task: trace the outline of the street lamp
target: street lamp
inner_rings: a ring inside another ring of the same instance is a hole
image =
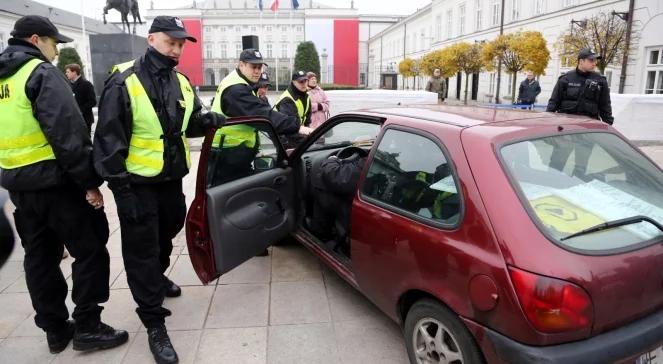
[[[634,0],[629,0],[629,8],[628,12],[617,12],[613,10],[612,15],[613,17],[616,16],[625,21],[627,24],[625,39],[625,47],[621,67],[620,77],[618,91],[621,95],[624,91],[628,59],[628,55],[630,47],[632,27],[634,11]]]
[[[585,28],[587,24],[587,19],[579,20],[573,20],[573,18],[570,22],[572,28],[574,24],[580,28]]]

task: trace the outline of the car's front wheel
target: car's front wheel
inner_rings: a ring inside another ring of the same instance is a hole
[[[467,329],[454,313],[439,303],[431,299],[424,299],[415,303],[408,312],[404,327],[404,336],[410,362],[414,364],[479,364],[484,363],[483,357],[478,348],[473,338]]]

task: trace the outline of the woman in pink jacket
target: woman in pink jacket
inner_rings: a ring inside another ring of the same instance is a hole
[[[329,101],[324,91],[318,86],[316,73],[312,72],[307,72],[309,92],[308,92],[311,102],[311,122],[310,127],[314,129],[323,123],[328,118],[329,110]]]

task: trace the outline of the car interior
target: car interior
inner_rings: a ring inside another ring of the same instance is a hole
[[[369,168],[361,192],[361,196],[382,207],[427,223],[450,226],[454,225],[460,220],[461,208],[457,185],[448,162],[441,148],[429,138],[417,134],[394,130],[388,130],[378,146],[370,166],[366,162],[370,152],[382,127],[380,120],[369,120],[345,118],[326,124],[296,152],[301,154],[289,160],[270,127],[264,123],[246,124],[255,129],[256,142],[248,159],[244,150],[232,146],[214,145],[210,149],[207,170],[208,215],[211,223],[213,241],[220,242],[223,238],[241,242],[243,246],[226,247],[216,243],[215,254],[218,266],[233,265],[241,260],[241,250],[258,253],[271,242],[277,242],[298,226],[300,230],[342,264],[351,267],[350,231],[352,201],[357,192],[359,179],[365,168]]]

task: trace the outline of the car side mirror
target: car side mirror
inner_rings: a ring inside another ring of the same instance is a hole
[[[269,170],[274,168],[276,164],[276,160],[274,157],[270,156],[262,156],[254,159],[253,163],[254,165],[254,169],[257,171],[264,171]]]

